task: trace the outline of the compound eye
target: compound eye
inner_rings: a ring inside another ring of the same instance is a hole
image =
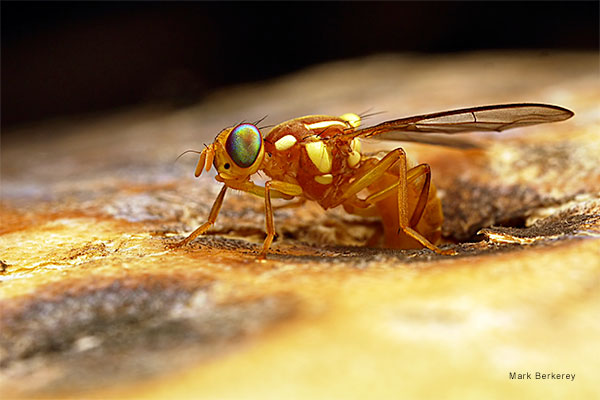
[[[251,124],[241,124],[233,129],[230,133],[226,141],[225,147],[228,154],[237,166],[244,168],[249,168],[256,160],[262,147],[262,139],[258,128]]]

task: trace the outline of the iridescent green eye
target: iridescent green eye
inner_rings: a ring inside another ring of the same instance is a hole
[[[256,160],[259,154],[262,144],[262,138],[258,129],[253,124],[241,124],[233,129],[227,138],[225,147],[228,154],[235,163],[237,165],[242,168],[250,167]]]

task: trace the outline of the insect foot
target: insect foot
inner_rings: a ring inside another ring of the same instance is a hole
[[[188,243],[184,243],[184,241],[180,241],[178,242],[166,244],[168,245],[166,247],[172,250],[178,249],[186,245]]]
[[[452,249],[437,249],[439,250],[438,254],[445,255],[451,255],[449,256],[459,255],[457,254],[459,253]]]

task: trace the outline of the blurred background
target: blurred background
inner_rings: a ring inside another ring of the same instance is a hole
[[[2,2],[2,130],[27,123],[59,117],[96,113],[143,104],[159,103],[179,107],[201,101],[205,95],[220,87],[276,77],[322,62],[388,52],[448,53],[488,49],[539,49],[541,53],[556,50],[599,50],[599,1],[571,2],[428,2],[233,3],[150,3]]]

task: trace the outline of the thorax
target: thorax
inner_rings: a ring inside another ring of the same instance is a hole
[[[336,190],[351,178],[353,172],[360,164],[361,159],[358,139],[347,138],[354,128],[350,122],[339,117],[325,116],[306,116],[287,121],[274,127],[264,138],[266,152],[263,167],[264,172],[273,179],[297,184],[301,186],[305,197],[325,205],[331,197],[336,196]]]

